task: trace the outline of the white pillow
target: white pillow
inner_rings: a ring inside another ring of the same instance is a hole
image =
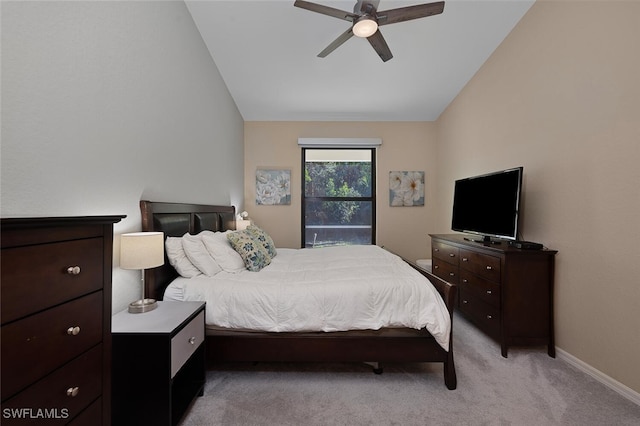
[[[197,267],[202,273],[208,276],[213,276],[222,271],[222,269],[213,257],[208,252],[203,242],[201,234],[193,235],[187,233],[182,238],[183,247],[186,255],[193,265]]]
[[[202,274],[200,270],[195,266],[191,262],[187,257],[183,248],[182,239],[181,237],[167,237],[165,243],[166,251],[169,262],[181,276],[188,278],[194,277]]]
[[[207,250],[217,263],[225,272],[236,273],[246,269],[244,261],[240,255],[233,248],[227,238],[227,233],[232,231],[219,232],[203,231],[198,235],[202,235],[202,240]]]

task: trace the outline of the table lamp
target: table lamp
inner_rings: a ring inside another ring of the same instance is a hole
[[[156,300],[145,298],[144,270],[150,268],[160,266],[164,264],[164,234],[161,232],[136,232],[121,235],[120,246],[120,267],[124,269],[137,269],[141,270],[142,278],[142,298],[129,304],[128,312],[132,313],[142,313],[154,310],[157,306]]]
[[[249,218],[249,215],[247,211],[243,211],[243,212],[237,215],[236,222],[236,230],[243,230],[245,229],[252,224],[252,222]]]

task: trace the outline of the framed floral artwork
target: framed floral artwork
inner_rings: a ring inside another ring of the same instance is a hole
[[[256,174],[256,205],[291,205],[291,192],[290,187],[291,175],[291,171],[287,169],[257,169]]]
[[[424,206],[424,171],[391,171],[389,174],[389,182],[390,206]]]

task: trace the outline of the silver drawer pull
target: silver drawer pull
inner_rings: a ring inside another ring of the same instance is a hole
[[[468,304],[468,301],[467,300],[463,300],[463,304]]]
[[[440,267],[438,265],[434,265],[434,269],[438,269]]]
[[[78,266],[71,266],[67,268],[67,274],[72,275],[79,275],[81,271],[81,268]]]
[[[434,248],[434,249],[435,252],[439,252],[439,249],[438,248]]]
[[[487,266],[486,268],[487,270],[491,270],[494,269],[490,266]]]
[[[190,337],[188,341],[191,345],[195,345],[196,339],[196,337]]]
[[[454,275],[455,277],[455,273],[454,272],[450,272],[449,275],[453,277]]]
[[[74,397],[78,395],[79,391],[79,387],[71,387],[67,389],[66,394],[69,397]]]
[[[454,253],[450,253],[449,256],[451,257],[455,257],[455,254]]]
[[[491,290],[487,290],[486,293],[486,294],[491,295],[492,293],[492,291]]]
[[[468,258],[464,257],[462,259],[463,262],[468,262]]]
[[[492,319],[492,315],[487,315],[486,318],[490,320]]]
[[[72,326],[74,327],[69,327],[67,330],[67,334],[70,335],[76,336],[77,335],[80,333],[80,327],[78,326]]]

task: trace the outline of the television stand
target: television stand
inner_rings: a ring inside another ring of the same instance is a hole
[[[500,342],[502,356],[507,357],[508,346],[529,346],[546,345],[550,356],[555,358],[553,299],[555,250],[542,249],[538,250],[521,249],[509,244],[496,245],[486,244],[480,245],[459,234],[431,235],[432,240],[432,270],[435,275],[458,286],[459,295],[457,308],[466,317],[485,333]]]
[[[483,236],[481,239],[479,238],[464,237],[464,240],[482,244],[486,245],[495,244],[493,245],[498,245],[502,244],[502,240],[495,240],[490,238],[492,237],[488,236]]]

